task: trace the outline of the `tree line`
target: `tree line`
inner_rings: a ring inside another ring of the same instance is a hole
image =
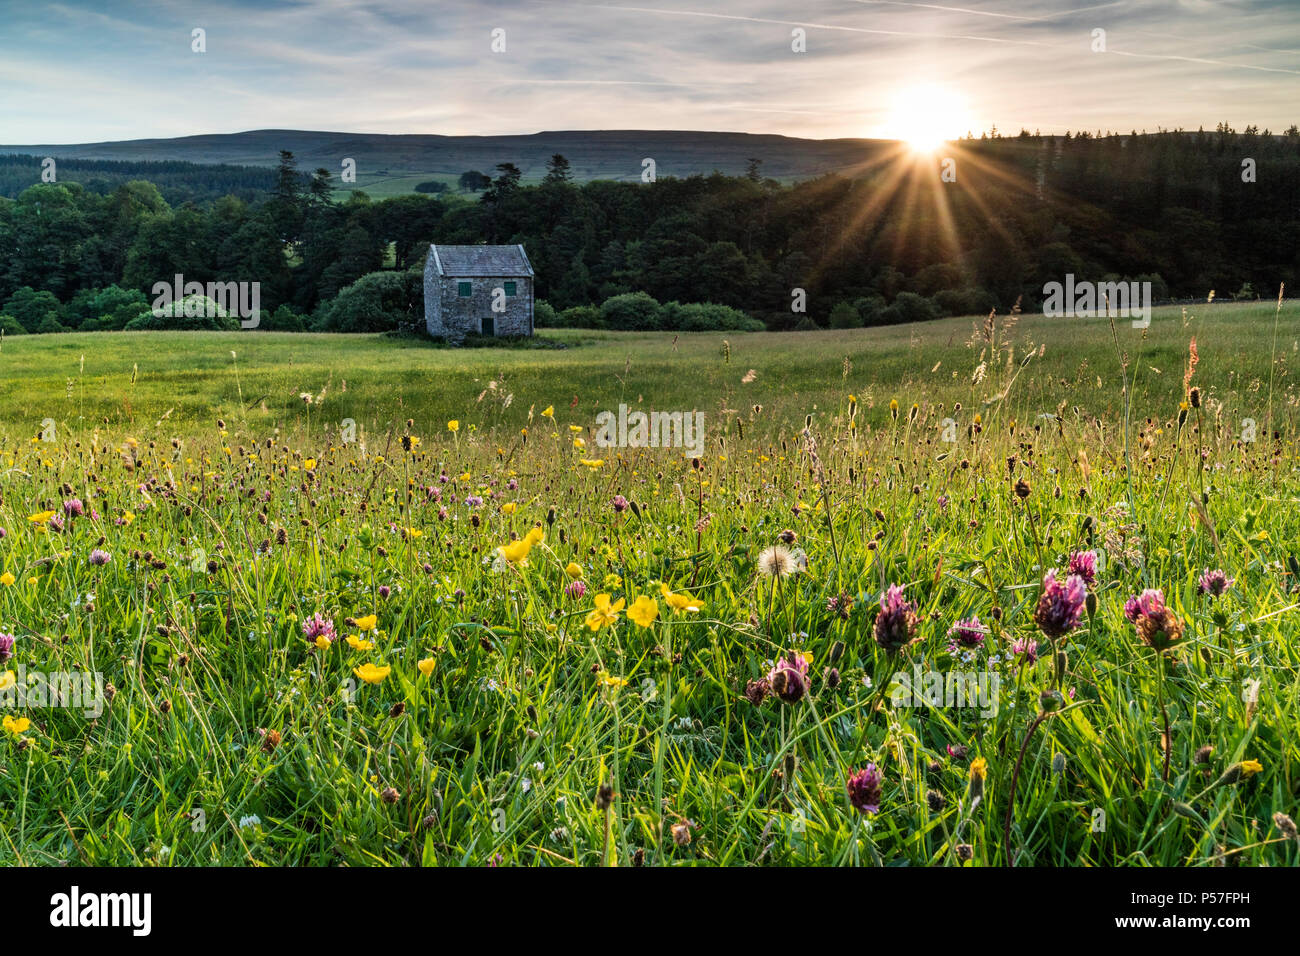
[[[153,285],[181,273],[189,281],[258,281],[268,328],[375,331],[422,326],[422,270],[428,244],[523,243],[536,272],[539,324],[667,328],[738,327],[755,320],[772,329],[883,324],[1039,305],[1044,284],[1071,274],[1094,281],[1151,281],[1157,299],[1274,295],[1282,282],[1295,289],[1300,270],[1300,132],[1236,131],[1222,123],[1212,132],[990,136],[961,140],[933,158],[900,157],[848,173],[786,184],[765,177],[757,160],[744,176],[698,175],[640,183],[598,181],[576,184],[564,156],[554,156],[541,183],[523,184],[518,167],[502,162],[490,176],[470,170],[458,183],[473,194],[421,192],[377,200],[360,191],[339,194],[328,170],[301,173],[288,152],[252,193],[172,202],[158,183],[136,178],[105,189],[78,182],[29,185],[11,201],[0,199],[0,314],[25,331],[124,327]],[[181,163],[149,174],[185,176]]]

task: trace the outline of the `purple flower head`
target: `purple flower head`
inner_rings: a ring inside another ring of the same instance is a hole
[[[12,650],[15,644],[16,639],[13,635],[0,633],[0,663],[2,663],[10,658],[12,654]]]
[[[1057,581],[1054,571],[1049,571],[1044,577],[1043,592],[1035,612],[1035,621],[1046,636],[1054,640],[1068,633],[1080,624],[1086,597],[1086,588],[1083,578],[1078,575],[1070,575],[1064,585]]]
[[[1079,575],[1086,585],[1090,586],[1094,584],[1096,577],[1096,553],[1090,550],[1081,552],[1073,552],[1070,556],[1067,569],[1067,575]]]
[[[869,815],[878,813],[882,795],[883,774],[879,771],[874,763],[868,763],[865,768],[850,776],[847,782],[847,787],[850,803],[860,814]]]
[[[304,636],[309,640],[313,641],[322,636],[330,640],[335,638],[335,630],[332,620],[324,618],[317,611],[312,617],[307,619],[303,622],[302,629]]]
[[[1018,638],[1013,642],[1012,649],[1012,654],[1017,656],[1024,655],[1024,663],[1031,665],[1037,661],[1038,657],[1038,645],[1036,641],[1030,640],[1023,638]]]
[[[623,495],[619,494],[612,499],[612,505],[615,512],[620,513],[628,508],[628,501]]]
[[[518,489],[518,480],[512,477],[507,482],[507,490],[514,491]]]
[[[1184,633],[1183,621],[1166,605],[1162,590],[1146,589],[1139,595],[1125,603],[1125,615],[1134,623],[1137,635],[1144,643],[1158,651],[1165,651],[1182,640]]]
[[[803,655],[792,651],[782,658],[778,659],[766,678],[773,692],[785,702],[793,704],[800,701],[808,690],[808,661]]]
[[[92,550],[89,556],[89,563],[93,566],[104,566],[111,562],[111,555],[105,551],[97,548]]]
[[[50,518],[48,523],[51,530],[57,533],[62,533],[65,527],[65,523],[63,518],[56,514]]]
[[[377,589],[379,597],[386,599],[391,595],[391,588],[387,585],[382,585]]]
[[[482,506],[483,502],[482,498],[476,495],[467,495],[465,499],[465,504],[469,507],[473,508]]]
[[[896,651],[909,644],[914,640],[918,620],[915,603],[906,601],[902,587],[895,584],[888,587],[880,602],[880,610],[875,621],[873,634],[877,644],[887,651]]]
[[[977,616],[973,616],[969,619],[957,622],[948,632],[949,641],[948,650],[952,653],[962,650],[970,650],[983,646],[988,631],[980,622]]]
[[[581,580],[574,580],[567,585],[565,591],[566,595],[572,599],[580,599],[586,592],[586,584]]]
[[[78,498],[72,498],[64,501],[63,508],[65,514],[71,517],[80,517],[84,515],[84,506],[82,501]]]
[[[1198,592],[1204,595],[1208,595],[1212,598],[1218,598],[1234,585],[1236,579],[1227,577],[1224,571],[1220,569],[1210,570],[1206,569],[1200,577],[1198,583]]]

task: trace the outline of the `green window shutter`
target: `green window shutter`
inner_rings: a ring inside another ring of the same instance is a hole
[[[458,295],[461,297],[470,297],[472,294],[472,283],[468,281],[460,281],[458,284]]]
[[[508,281],[504,283],[504,291],[507,296],[515,296],[517,293],[517,286],[515,282]]]

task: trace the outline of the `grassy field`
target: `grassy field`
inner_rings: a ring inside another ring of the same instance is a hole
[[[1300,695],[1294,365],[1300,314],[1295,303],[1159,310],[1146,331],[1096,320],[966,319],[856,332],[702,335],[547,332],[556,348],[448,350],[412,340],[261,333],[16,336],[0,342],[0,495],[0,864],[305,865],[1297,865]],[[647,411],[702,411],[708,440],[697,461],[674,449],[601,447],[594,417],[623,403]],[[54,707],[35,692],[54,675],[98,675],[104,695]]]

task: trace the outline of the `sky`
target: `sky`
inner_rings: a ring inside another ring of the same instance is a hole
[[[489,135],[572,129],[673,129],[738,131],[820,138],[937,135],[950,139],[970,131],[1144,130],[1253,125],[1279,132],[1300,120],[1300,0],[938,0],[928,3],[897,0],[391,0],[218,0],[209,3],[184,0],[0,0],[0,143],[64,144],[281,128],[390,133]],[[203,30],[204,52],[195,51],[194,30]]]

